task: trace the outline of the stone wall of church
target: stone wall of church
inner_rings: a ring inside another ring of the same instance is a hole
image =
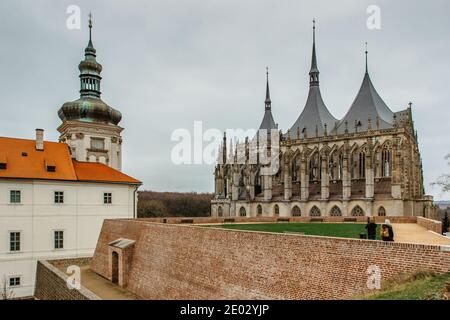
[[[428,270],[440,273],[450,272],[450,248],[443,246],[392,243],[377,241],[240,231],[168,224],[158,224],[137,220],[108,220],[104,223],[91,268],[102,276],[108,275],[108,243],[119,238],[136,240],[134,254],[129,267],[129,282],[126,288],[141,297],[147,299],[344,299],[367,292],[368,269],[378,268],[381,273],[381,281],[388,281],[401,273]]]

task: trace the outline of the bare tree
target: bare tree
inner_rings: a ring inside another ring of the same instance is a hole
[[[434,182],[430,184],[433,186],[439,186],[442,190],[442,192],[449,192],[450,190],[450,174],[443,174]],[[448,162],[449,167],[450,165],[450,154],[449,154],[445,156],[445,158]]]
[[[1,288],[0,293],[0,300],[9,300],[13,298],[14,294],[14,292],[8,288],[8,286],[6,276],[4,276],[3,279]]]

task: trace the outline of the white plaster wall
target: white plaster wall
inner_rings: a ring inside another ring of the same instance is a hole
[[[0,286],[5,276],[7,281],[10,276],[21,276],[21,286],[14,289],[15,297],[33,295],[35,275],[36,261],[41,259],[88,256],[93,254],[101,228],[104,219],[119,218],[134,218],[134,187],[126,185],[72,182],[54,182],[18,180],[0,180]],[[9,248],[9,231],[21,231],[21,251],[17,253],[10,253]],[[54,249],[53,231],[64,230],[64,249]],[[10,190],[21,190],[21,204],[9,204]],[[64,191],[64,204],[54,204],[54,191]],[[112,204],[103,204],[103,195],[106,191],[112,193]]]

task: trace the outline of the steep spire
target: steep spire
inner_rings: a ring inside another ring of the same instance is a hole
[[[269,80],[269,69],[270,68],[266,67],[266,91],[265,108],[267,110],[271,110],[271,101],[270,97]]]
[[[269,77],[268,79],[269,74],[268,67],[266,67],[266,92],[265,107],[265,111],[263,119],[260,125],[259,130],[268,130],[277,129],[277,126],[274,120],[271,110],[271,102],[269,86]]]
[[[309,73],[310,77],[310,86],[318,86],[319,84],[319,71],[317,66],[316,49],[315,42],[315,38],[316,22],[314,18],[313,23],[313,46],[312,51],[311,68]]]

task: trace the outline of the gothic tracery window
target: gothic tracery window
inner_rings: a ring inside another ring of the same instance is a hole
[[[246,211],[244,207],[241,207],[239,211],[239,213],[241,217],[245,217],[246,215]]]
[[[364,216],[364,212],[362,208],[358,205],[356,206],[352,209],[351,215],[354,216]]]
[[[316,206],[315,206],[311,209],[310,214],[310,216],[313,217],[317,217],[321,216],[321,212],[319,208]]]
[[[330,214],[330,216],[342,216],[342,213],[340,209],[338,208],[340,207],[335,206],[331,209]]]

